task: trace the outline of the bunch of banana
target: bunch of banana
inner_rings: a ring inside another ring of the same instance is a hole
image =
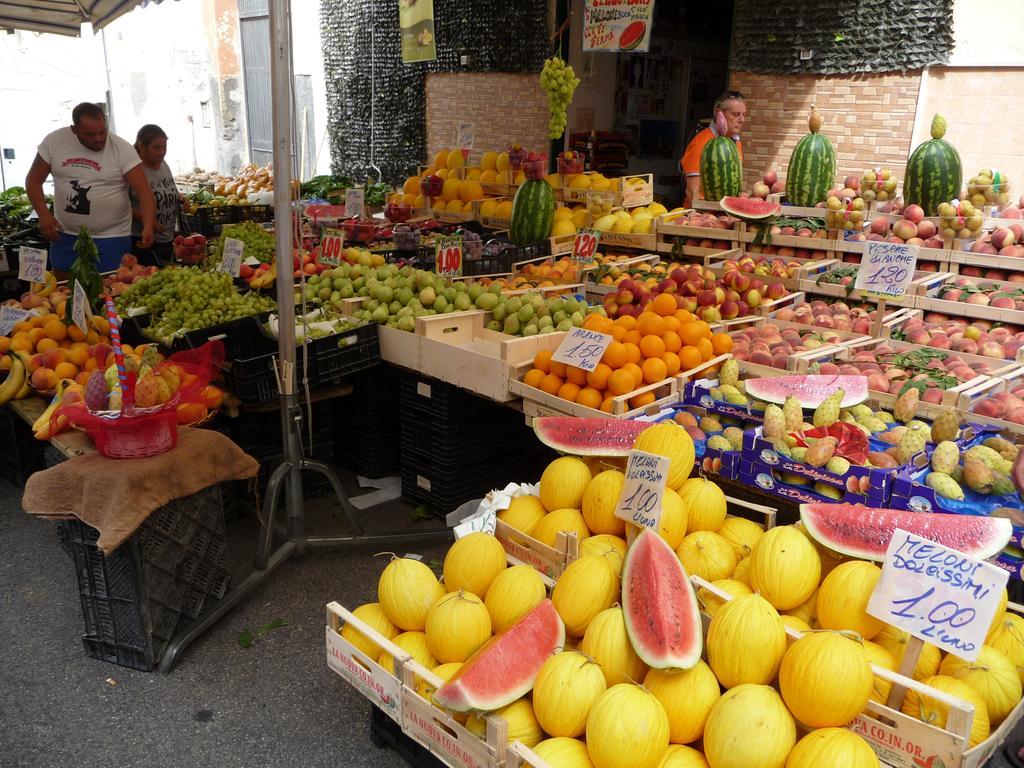
[[[45,271],[44,281],[40,283],[31,282],[30,293],[39,295],[44,298],[50,296],[55,290],[57,286],[57,282],[54,274],[49,271]]]
[[[33,424],[32,428],[35,438],[39,440],[48,440],[60,433],[68,426],[68,418],[64,415],[59,415],[56,419],[52,418],[53,413],[63,402],[66,392],[72,387],[81,390],[81,386],[68,379],[63,379],[58,383],[55,395],[49,405]]]
[[[29,382],[26,365],[26,358],[19,352],[8,351],[7,353],[11,358],[11,366],[7,378],[0,385],[0,406],[14,399],[21,399],[28,396],[32,391]]]
[[[256,290],[269,288],[274,285],[276,278],[276,259],[268,270],[257,271],[249,281],[249,288]]]

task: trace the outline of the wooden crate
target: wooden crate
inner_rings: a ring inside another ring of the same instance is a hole
[[[565,335],[564,331],[519,338],[485,328],[490,315],[482,310],[420,317],[416,321],[416,331],[420,344],[419,371],[424,375],[432,377],[500,402],[516,399],[509,389],[509,380],[516,364],[532,360],[541,349],[555,351]]]
[[[887,305],[906,307],[920,306],[919,301],[924,293],[943,283],[951,276],[947,273],[915,271],[914,278],[906,294],[900,297],[891,297],[886,299]],[[815,280],[808,279],[800,281],[801,290],[808,294],[812,294],[836,297],[851,301],[873,301],[863,290],[851,289],[846,285],[819,283]]]
[[[777,277],[745,272],[748,277],[757,277],[765,281],[780,282],[791,290],[799,290],[801,280],[813,280],[819,275],[840,265],[838,261],[831,259],[801,259],[793,257],[782,257],[771,254],[748,254],[738,248],[704,257],[704,265],[718,276],[722,277],[726,270],[723,262],[727,260],[737,261],[745,256],[758,257],[769,259],[780,259],[788,263],[797,262],[798,266],[791,277]]]
[[[1014,325],[1024,325],[1024,310],[1008,309],[938,298],[938,294],[942,288],[942,284],[932,284],[920,292],[914,306],[927,312],[939,312],[950,315],[989,320]],[[982,283],[993,284],[1000,290],[1012,292],[1024,287],[1021,283],[980,278],[959,276],[954,280],[976,285]],[[953,275],[947,275],[947,281],[954,279]]]
[[[579,542],[575,534],[562,531],[558,532],[555,546],[552,547],[511,527],[500,519],[496,521],[495,536],[505,549],[509,563],[515,565],[525,564],[531,566],[540,573],[549,589],[553,587],[553,580],[558,578],[569,564],[579,557]]]
[[[948,252],[952,266],[951,272],[960,273],[963,266],[975,266],[988,269],[1000,269],[1009,272],[1018,272],[1024,269],[1024,260],[1018,257],[1002,256],[995,254],[980,254],[962,250],[952,250]]]
[[[647,205],[653,203],[653,174],[635,174],[611,180],[613,186],[618,185],[619,189],[595,190],[588,188],[582,189],[574,188],[563,185],[560,198],[566,202],[586,204],[588,196],[595,195],[608,199],[614,207],[624,207],[629,208]],[[585,172],[585,176],[595,176],[594,172]]]
[[[493,230],[508,230],[511,224],[511,218],[497,217],[492,215],[487,217],[481,213],[481,206],[487,200],[477,200],[473,202],[473,218],[485,228]],[[497,196],[489,199],[499,202],[511,200],[508,196]]]
[[[774,193],[768,195],[767,200],[770,202],[776,202],[782,206],[781,216],[792,218],[812,217],[824,219],[826,214],[826,208],[794,206],[788,203],[782,193]]]
[[[437,688],[443,683],[433,672],[414,661],[409,654],[370,627],[337,602],[327,604],[326,641],[328,666],[386,714],[400,724],[405,734],[429,750],[448,765],[460,768],[501,768],[506,760],[508,733],[507,722],[493,714],[485,715],[486,736],[482,739],[462,725],[452,716],[421,697],[415,690],[415,679],[422,678]],[[350,624],[394,657],[396,670],[393,674],[372,660],[339,634],[344,624]]]
[[[739,240],[740,230],[740,223],[732,229],[723,229],[672,223],[682,216],[692,213],[693,209],[681,210],[659,215],[656,219],[655,229],[657,234],[669,237],[680,237],[719,240],[723,240],[735,242]]]
[[[1024,365],[1019,364],[1014,369],[1004,372],[999,376],[982,377],[982,381],[978,382],[971,388],[961,392],[958,397],[957,406],[967,421],[995,427],[1005,431],[1024,436],[1024,425],[1009,421],[1003,418],[981,415],[975,412],[975,407],[982,401],[1002,392],[1009,392],[1024,384]]]
[[[420,217],[431,218],[438,222],[451,223],[463,223],[475,220],[472,212],[459,212],[426,208],[414,208],[412,212],[413,217]]]

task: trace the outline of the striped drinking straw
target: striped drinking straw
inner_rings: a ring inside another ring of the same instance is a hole
[[[114,350],[115,359],[122,396],[121,412],[124,413],[128,399],[128,381],[120,337],[118,315],[112,298],[108,295],[103,295],[110,331],[111,344]]]

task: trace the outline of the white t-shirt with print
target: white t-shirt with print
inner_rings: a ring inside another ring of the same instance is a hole
[[[50,166],[54,184],[54,214],[67,234],[76,235],[81,225],[85,224],[94,238],[130,236],[131,232],[131,208],[129,200],[129,187],[123,176],[141,162],[135,149],[125,140],[109,133],[103,150],[96,152],[82,145],[68,126],[48,134],[38,148],[39,156]]]

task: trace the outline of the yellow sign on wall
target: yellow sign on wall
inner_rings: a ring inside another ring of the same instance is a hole
[[[434,61],[437,57],[435,40],[433,0],[398,0],[402,47],[402,55],[403,63],[412,63]]]

